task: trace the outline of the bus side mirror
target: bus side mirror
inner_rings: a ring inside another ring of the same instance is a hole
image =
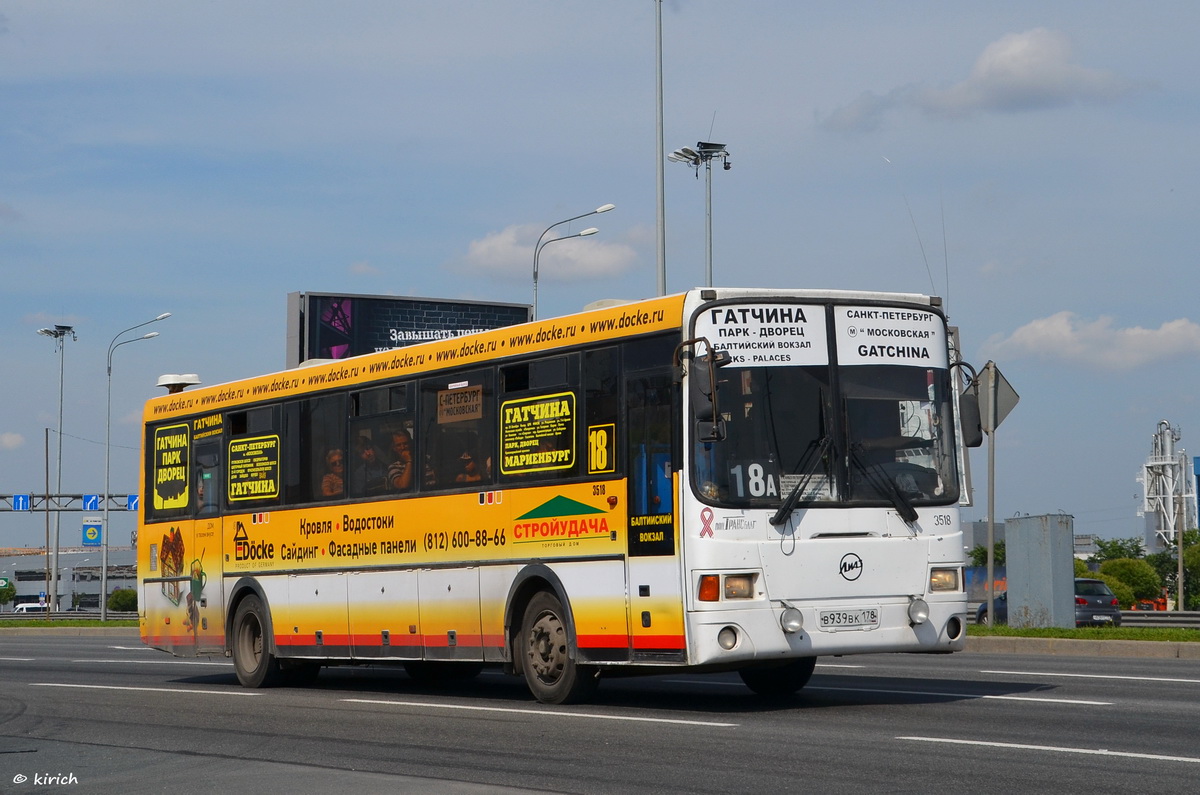
[[[710,347],[705,355],[693,358],[690,377],[690,393],[692,406],[697,426],[697,436],[700,441],[719,441],[725,438],[724,424],[719,412],[717,369],[728,365],[732,360],[730,354],[724,350],[716,350]]]
[[[961,394],[959,398],[959,417],[963,446],[969,448],[981,447],[983,440],[983,435],[978,395],[970,392]]]

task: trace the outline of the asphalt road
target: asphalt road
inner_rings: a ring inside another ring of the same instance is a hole
[[[730,675],[699,676],[670,673],[655,677],[606,680],[592,705],[553,708],[533,701],[519,680],[492,671],[458,688],[434,691],[416,686],[399,669],[359,668],[326,669],[312,688],[243,690],[224,660],[179,660],[142,647],[134,637],[68,637],[0,635],[0,791],[149,792],[471,792],[524,791],[585,793],[804,792],[1183,792],[1200,790],[1200,665],[1195,660],[1104,658],[968,653],[945,656],[888,655],[820,660],[811,685],[783,705],[763,703]]]

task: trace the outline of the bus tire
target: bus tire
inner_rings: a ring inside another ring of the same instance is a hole
[[[598,682],[598,672],[593,667],[577,665],[571,650],[572,643],[564,610],[558,598],[549,592],[541,591],[534,595],[525,609],[516,651],[522,656],[522,670],[529,689],[538,701],[549,704],[576,703],[585,700],[594,692]]]
[[[746,686],[758,695],[770,698],[779,698],[791,696],[806,685],[812,676],[816,661],[816,657],[795,658],[782,663],[774,663],[740,669],[738,673]]]
[[[269,614],[258,595],[249,595],[241,601],[235,613],[232,630],[232,655],[238,680],[245,687],[253,688],[272,687],[281,680],[281,672],[278,660],[271,650]]]

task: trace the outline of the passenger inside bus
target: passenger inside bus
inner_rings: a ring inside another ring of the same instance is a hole
[[[345,452],[338,447],[327,451],[325,456],[326,470],[321,482],[321,494],[326,497],[334,497],[342,495],[344,490],[345,466]]]
[[[391,435],[391,445],[393,460],[388,468],[387,475],[388,487],[394,491],[407,491],[411,489],[413,482],[413,442],[409,433],[403,429],[395,429]]]
[[[374,444],[370,436],[366,434],[361,434],[356,441],[357,462],[352,472],[351,483],[351,489],[357,495],[381,493],[386,487],[387,469],[380,459]]]
[[[464,450],[459,459],[460,470],[455,476],[454,481],[457,483],[467,483],[478,482],[483,479],[474,454],[468,450]]]

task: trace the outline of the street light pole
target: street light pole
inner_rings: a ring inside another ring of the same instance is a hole
[[[538,316],[538,279],[539,271],[538,262],[541,250],[551,243],[581,237],[589,236],[595,234],[599,231],[597,227],[591,227],[574,234],[542,241],[541,238],[535,248],[533,276],[533,286],[534,300],[533,309],[534,321]]]
[[[62,451],[62,439],[65,363],[65,341],[68,335],[74,341],[78,341],[72,325],[56,325],[52,328],[43,328],[36,331],[40,335],[54,338],[56,347],[60,360],[60,380],[57,443],[57,470],[55,490],[56,495],[61,495]],[[61,511],[55,511],[55,528],[52,540],[51,577],[48,607],[51,612],[58,610],[58,568],[60,521]]]
[[[123,330],[113,337],[108,347],[106,364],[107,382],[105,461],[105,475],[103,503],[101,572],[100,603],[101,621],[107,621],[107,581],[109,533],[110,468],[112,359],[115,349],[122,345],[143,340],[151,339],[158,336],[158,332],[150,332],[140,337],[118,342],[119,338],[129,332],[141,327],[171,317],[170,313],[163,313],[153,319]]]
[[[610,203],[601,206],[592,211],[563,220],[550,225],[540,235],[535,246],[533,273],[533,319],[536,320],[538,316],[538,258],[541,248],[555,241],[594,234],[599,230],[594,228],[575,234],[553,239],[543,242],[545,235],[556,227],[588,216],[604,213],[615,209],[615,205]]]
[[[662,35],[662,0],[655,0],[656,16],[656,176],[657,202],[657,296],[665,296],[667,289],[666,260],[664,151],[663,114]]]
[[[671,153],[667,158],[673,162],[683,162],[695,168],[698,177],[699,165],[704,164],[706,171],[706,277],[705,286],[711,287],[713,283],[712,268],[712,160],[718,157],[722,159],[724,170],[731,170],[730,156],[724,144],[704,142],[698,142],[695,149],[684,147]]]

